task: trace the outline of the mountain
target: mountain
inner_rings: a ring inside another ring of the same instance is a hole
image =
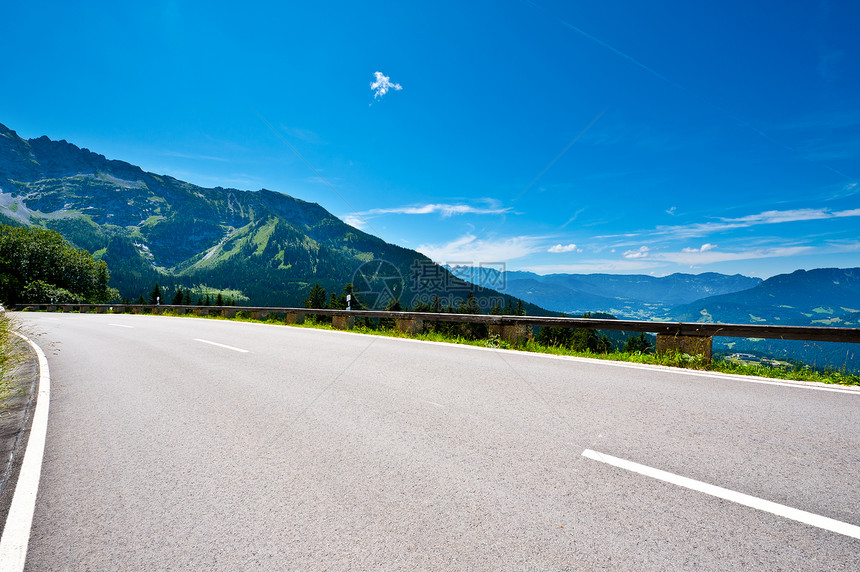
[[[25,140],[0,123],[0,223],[42,227],[58,231],[72,244],[90,251],[110,265],[112,286],[131,299],[151,290],[155,282],[203,291],[213,289],[233,292],[236,298],[258,305],[300,305],[314,282],[339,295],[347,282],[355,283],[360,299],[372,307],[384,306],[394,294],[409,305],[438,295],[453,306],[473,289],[481,308],[488,310],[495,304],[505,305],[513,300],[494,291],[472,287],[417,252],[391,244],[348,225],[318,205],[270,190],[248,191],[220,187],[206,188],[147,171],[123,161],[112,160],[63,140],[57,142],[46,137]],[[546,313],[539,307],[526,304],[528,314]]]
[[[789,274],[777,275],[748,290],[709,297],[673,309],[673,318],[680,321],[736,323],[760,323],[805,326],[825,326],[860,327],[860,268],[823,268],[811,270],[799,270]],[[849,343],[815,343],[798,341],[751,339],[714,338],[714,351],[748,352],[782,358],[794,358],[812,366],[860,372],[860,346]]]
[[[677,320],[687,321],[735,323],[764,323],[794,325],[841,325],[855,327],[860,326],[860,268],[823,268],[811,270],[798,270],[790,274],[777,275],[748,290],[703,298],[692,303],[677,307],[673,312]]]
[[[667,318],[672,306],[693,302],[703,297],[746,290],[761,283],[761,279],[737,275],[732,276],[715,273],[706,273],[695,275],[678,273],[663,277],[639,275],[585,274],[561,274],[539,275],[531,272],[505,271],[489,267],[454,266],[449,269],[457,276],[529,301],[551,310],[573,314],[587,312],[608,312],[620,317],[640,319]]]

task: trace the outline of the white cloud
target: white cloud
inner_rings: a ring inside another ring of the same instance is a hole
[[[767,258],[788,257],[812,253],[815,249],[810,246],[791,246],[789,247],[758,248],[732,252],[726,252],[704,251],[696,249],[685,249],[680,252],[668,252],[658,253],[652,256],[653,259],[675,263],[701,265],[732,261],[749,260]]]
[[[677,208],[676,206],[672,206],[672,207],[666,210],[665,212],[670,215],[675,215]]]
[[[377,71],[373,73],[377,81],[372,82],[370,85],[371,90],[374,90],[374,99],[376,99],[387,94],[389,90],[399,91],[403,89],[401,85],[390,81],[390,77],[386,76],[381,71]]]
[[[415,249],[441,264],[448,263],[467,264],[477,266],[482,263],[504,261],[520,258],[544,250],[538,244],[544,237],[521,236],[495,240],[485,239],[480,239],[471,234],[467,234],[446,244],[436,245],[422,244]]]
[[[582,252],[582,250],[577,248],[577,244],[570,244],[566,245],[558,244],[549,248],[546,252],[553,253],[557,253],[578,252]]]
[[[646,246],[640,246],[638,249],[625,251],[623,254],[624,258],[631,259],[646,258],[649,254],[650,248]]]
[[[461,204],[429,203],[431,204],[406,206],[402,207],[382,208],[371,209],[362,213],[368,215],[401,214],[431,214],[438,213],[445,217],[449,217],[461,214],[501,214],[510,212],[511,207],[476,207],[471,205]]]
[[[575,221],[578,217],[585,209],[585,207],[583,207],[576,211],[573,216],[566,221],[563,225],[561,225],[560,229],[562,229],[568,226],[571,222]]]
[[[344,222],[349,225],[360,230],[365,230],[369,226],[367,222],[360,216],[356,214],[349,214],[341,217]]]
[[[717,248],[717,245],[709,243],[705,243],[699,248],[683,248],[681,252],[687,253],[706,252],[713,249]]]
[[[860,209],[837,211],[823,209],[797,209],[781,211],[773,210],[737,218],[721,218],[719,222],[696,223],[687,225],[669,226],[658,226],[656,230],[659,235],[668,235],[680,239],[704,236],[713,233],[765,224],[775,224],[860,216]]]
[[[516,269],[542,274],[569,273],[575,274],[580,273],[616,273],[620,274],[629,273],[634,273],[658,267],[660,264],[647,260],[615,260],[599,259],[597,260],[590,260],[572,264],[544,265],[534,265],[518,267]],[[509,266],[508,270],[513,270]]]

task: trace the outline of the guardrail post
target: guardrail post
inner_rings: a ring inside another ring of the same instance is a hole
[[[423,326],[423,319],[417,318],[397,318],[395,321],[396,328],[400,331],[412,335],[421,333]]]
[[[332,316],[332,324],[335,329],[348,330],[354,328],[354,317],[352,316],[334,315],[336,316]]]
[[[656,353],[664,353],[668,351],[677,351],[692,355],[698,355],[702,356],[706,363],[710,363],[712,359],[712,336],[681,335],[657,334],[656,345]]]
[[[222,317],[227,318],[231,318],[229,319],[235,318],[237,311],[232,309],[222,309],[221,312]]]
[[[497,335],[503,340],[513,345],[517,345],[531,338],[532,334],[532,328],[524,324],[518,324],[489,324],[489,333],[493,335]]]
[[[305,320],[305,312],[287,312],[285,316],[285,320],[286,324],[297,324],[295,325],[303,324]]]

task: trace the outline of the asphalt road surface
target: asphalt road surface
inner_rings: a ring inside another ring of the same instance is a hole
[[[814,385],[766,383],[744,378],[262,324],[149,316],[28,313],[16,316],[49,358],[52,387],[46,449],[27,558],[27,570],[503,570],[532,572],[592,569],[860,570],[860,485],[860,391]],[[726,498],[659,478],[667,474],[722,488]],[[745,505],[733,496],[741,494],[788,508],[788,516]],[[792,518],[794,508],[842,530]],[[616,467],[613,458],[637,465]]]

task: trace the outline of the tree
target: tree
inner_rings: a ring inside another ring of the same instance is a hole
[[[629,353],[640,353],[644,354],[651,353],[653,346],[650,340],[646,336],[644,332],[637,335],[630,336],[624,344],[623,351]]]
[[[525,316],[525,311],[522,300],[517,298],[517,302],[515,310],[515,315],[520,316]]]
[[[219,292],[216,297],[215,304],[217,306],[224,306],[224,301],[221,292]]]
[[[50,302],[50,298],[87,303],[106,303],[119,297],[118,291],[108,286],[110,277],[105,261],[95,261],[91,254],[85,250],[76,248],[67,243],[59,233],[38,228],[23,228],[0,225],[0,301],[10,304]]]
[[[185,295],[181,288],[177,288],[171,301],[171,305],[182,305],[185,299]]]
[[[161,299],[162,295],[161,291],[157,282],[156,282],[154,287],[152,291],[150,292],[149,297],[150,304],[154,305],[156,304],[160,304]]]
[[[308,297],[304,300],[304,307],[309,308],[324,308],[326,304],[326,291],[317,283],[310,289]]]

